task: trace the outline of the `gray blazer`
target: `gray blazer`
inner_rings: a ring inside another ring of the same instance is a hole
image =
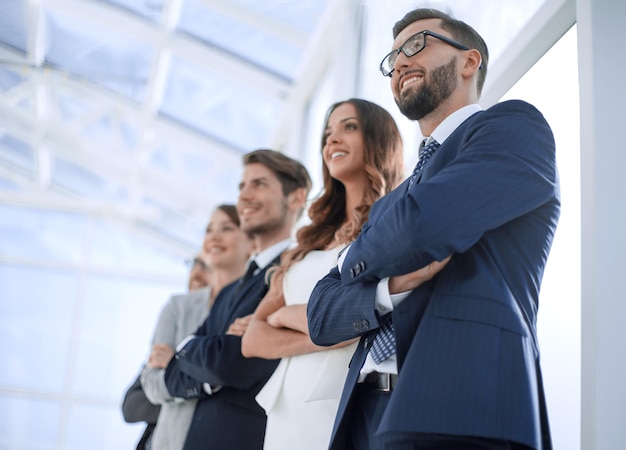
[[[152,450],[164,449],[173,450],[182,449],[197,402],[195,399],[186,400],[172,397],[165,386],[164,375],[165,370],[150,368],[146,366],[141,373],[141,382],[146,395],[150,402],[162,405],[155,430],[152,437]],[[200,290],[191,291],[187,294],[173,296],[162,309],[151,344],[165,343],[176,349],[177,344],[189,335],[194,333],[208,315],[210,291],[208,287]]]

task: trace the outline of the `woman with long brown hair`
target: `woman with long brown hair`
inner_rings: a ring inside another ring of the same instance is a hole
[[[403,178],[403,153],[400,133],[391,115],[378,105],[362,99],[350,99],[332,105],[327,113],[321,145],[323,164],[323,191],[309,208],[310,224],[301,228],[297,234],[297,245],[283,255],[280,266],[272,274],[270,290],[255,312],[243,336],[242,351],[245,356],[282,360],[274,374],[258,395],[257,400],[268,414],[264,448],[273,450],[294,448],[319,449],[327,447],[349,360],[354,348],[350,341],[331,348],[315,346],[309,339],[305,305],[315,284],[336,265],[339,252],[358,235],[373,203],[394,188]]]

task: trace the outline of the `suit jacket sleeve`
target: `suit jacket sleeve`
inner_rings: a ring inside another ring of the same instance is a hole
[[[125,421],[129,423],[139,422],[156,423],[160,410],[160,406],[152,404],[148,399],[143,391],[139,375],[125,393],[122,405],[122,412]]]
[[[263,281],[264,272],[256,276],[256,284],[241,298],[231,298],[235,284],[225,287],[215,300],[212,312],[199,330],[196,337],[188,342],[175,356],[170,362],[165,373],[165,382],[170,394],[177,397],[190,398],[204,396],[203,383],[207,383],[213,387],[218,386],[246,390],[266,381],[275,369],[279,360],[267,360],[259,358],[245,358],[241,353],[241,337],[224,334],[233,320],[253,313],[267,289]],[[237,304],[232,309],[230,304],[237,300]]]
[[[323,278],[316,285],[310,297],[307,307],[307,314],[310,337],[315,344],[329,346],[364,334],[372,328],[380,327],[379,315],[375,308],[376,282],[367,282],[350,286],[342,285],[341,276],[336,266]]]
[[[462,253],[473,245],[486,233],[537,208],[553,199],[558,186],[554,142],[550,128],[541,114],[529,104],[519,101],[512,101],[499,104],[467,120],[442,145],[423,172],[421,181],[413,186],[406,195],[393,195],[393,201],[386,203],[383,213],[376,214],[374,208],[360,235],[351,246],[345,259],[341,275],[343,283],[347,285],[408,273],[455,253]],[[398,189],[407,189],[405,183]]]
[[[150,402],[154,404],[161,404],[173,400],[173,399],[166,387],[164,377],[165,369],[156,368],[152,368],[145,366],[140,375],[141,382],[145,395]]]
[[[176,339],[177,297],[172,297],[164,307],[161,312],[153,335],[152,344],[161,343],[165,343],[175,349],[177,344]],[[142,387],[148,400],[154,404],[161,404],[173,400],[167,389],[164,379],[164,369],[151,368],[145,365],[140,375]]]

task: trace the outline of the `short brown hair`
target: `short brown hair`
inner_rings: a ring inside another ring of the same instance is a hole
[[[272,171],[278,178],[282,186],[283,194],[287,196],[297,189],[301,188],[305,189],[307,196],[311,188],[312,183],[307,169],[298,161],[289,157],[278,151],[267,149],[259,149],[248,153],[243,156],[243,162],[244,166],[249,164],[256,163],[262,164]]]

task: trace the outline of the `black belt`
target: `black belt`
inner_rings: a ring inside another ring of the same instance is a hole
[[[374,390],[389,392],[394,388],[397,382],[398,374],[385,373],[373,372],[367,375],[363,382],[363,385],[367,386]]]

